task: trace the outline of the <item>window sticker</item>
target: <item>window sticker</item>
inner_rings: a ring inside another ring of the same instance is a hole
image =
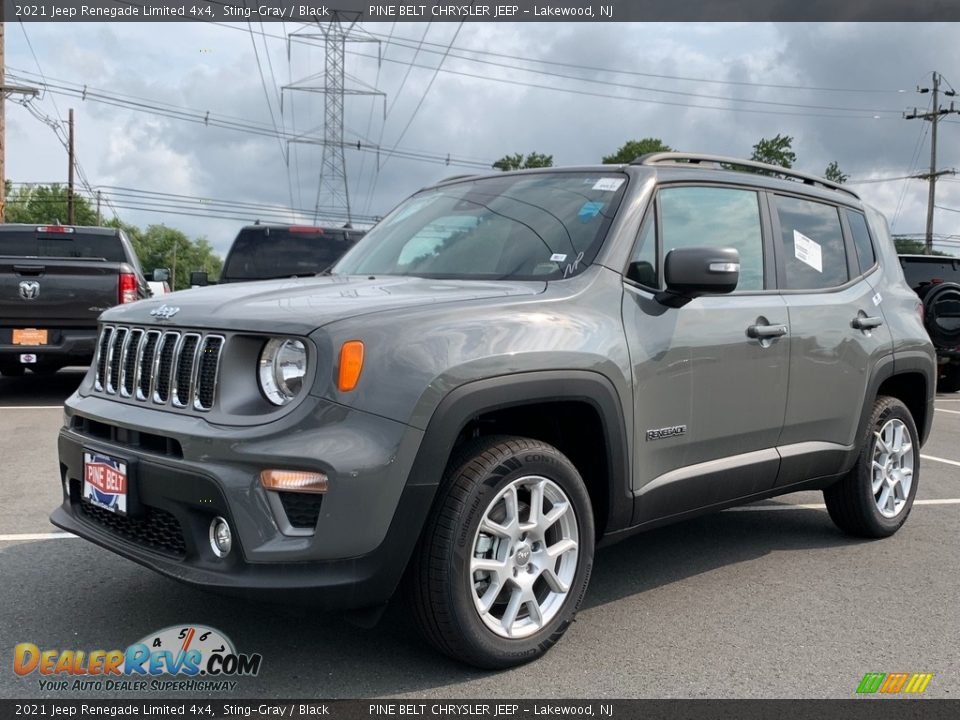
[[[616,191],[623,183],[625,179],[619,178],[600,178],[592,187],[593,190],[608,191]]]
[[[595,201],[588,201],[583,204],[578,213],[578,217],[582,223],[587,223],[599,214],[605,205],[603,202]]]
[[[823,272],[822,263],[822,252],[820,244],[819,244],[796,230],[792,231],[794,236],[795,257],[805,264],[821,273]]]
[[[550,258],[550,262],[562,262],[566,259],[567,255],[563,253],[553,253]]]

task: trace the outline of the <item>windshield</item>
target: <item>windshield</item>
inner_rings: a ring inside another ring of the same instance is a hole
[[[298,276],[310,276],[326,270],[342,256],[356,240],[359,231],[345,231],[341,229],[301,228],[274,228],[264,227],[243,229],[234,242],[221,275],[221,281],[257,280]]]
[[[122,243],[117,235],[97,234],[86,234],[79,230],[74,232],[54,233],[41,233],[34,231],[8,231],[0,232],[0,256],[50,257],[55,258],[85,258],[102,259],[113,262],[126,262],[126,257]]]
[[[619,173],[554,172],[538,174],[510,175],[461,182],[421,192],[404,202],[383,220],[332,269],[335,274],[408,275],[433,278],[546,280],[566,278],[580,272],[593,261],[620,203],[626,184],[626,176]]]

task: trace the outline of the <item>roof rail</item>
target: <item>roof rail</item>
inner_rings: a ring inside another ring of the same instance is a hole
[[[841,184],[823,178],[793,170],[789,168],[756,161],[716,155],[678,152],[659,152],[646,154],[637,158],[630,164],[650,166],[663,165],[700,165],[708,162],[718,169],[748,168],[760,170],[786,178],[796,180],[808,185],[818,185],[825,188],[844,192],[859,200],[859,195]],[[722,166],[733,166],[726,168]]]
[[[460,174],[447,177],[441,180],[436,184],[440,184],[456,180],[460,180],[478,176],[474,173],[469,173],[467,174]]]

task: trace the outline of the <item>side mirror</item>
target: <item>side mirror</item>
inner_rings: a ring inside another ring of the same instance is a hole
[[[677,307],[703,294],[726,294],[735,290],[739,281],[740,261],[739,253],[736,249],[725,248],[695,247],[674,249],[667,254],[664,264],[664,276],[667,290],[658,294],[657,299],[665,304]]]
[[[209,284],[208,275],[206,271],[192,271],[190,274],[190,287],[204,287]]]
[[[153,270],[153,276],[152,280],[155,282],[168,282],[170,279],[170,270],[166,268],[158,268]]]

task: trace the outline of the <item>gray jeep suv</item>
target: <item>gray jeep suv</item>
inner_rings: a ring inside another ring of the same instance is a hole
[[[883,217],[842,186],[780,168],[727,158],[669,153],[646,156],[629,165],[547,169],[451,179],[416,193],[388,215],[324,276],[198,289],[111,309],[101,317],[97,358],[78,392],[68,400],[59,446],[63,502],[52,514],[52,523],[177,580],[229,593],[274,592],[285,601],[297,595],[319,607],[381,607],[401,588],[426,638],[441,651],[479,667],[504,667],[535,659],[562,637],[587,590],[596,545],[699,514],[799,490],[823,489],[829,513],[841,530],[860,537],[889,537],[905,522],[918,489],[919,453],[932,421],[936,362],[915,295],[906,284]]]

